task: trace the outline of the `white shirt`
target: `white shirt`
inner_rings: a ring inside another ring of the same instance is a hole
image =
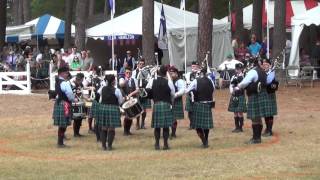
[[[176,92],[175,93],[175,98],[177,98],[183,96],[183,95],[185,91],[186,86],[185,85],[185,81],[184,81],[181,79],[180,79],[176,81],[174,85],[177,87],[178,91]]]
[[[225,60],[220,66],[219,64],[218,70],[225,70],[226,67],[228,70],[233,70],[235,69],[235,65],[239,63],[244,64],[239,61],[234,59],[231,60]]]
[[[251,69],[246,75],[242,81],[238,84],[238,88],[239,87],[242,89],[246,88],[249,84],[253,82],[257,82],[258,80],[258,74],[256,70],[255,69]]]

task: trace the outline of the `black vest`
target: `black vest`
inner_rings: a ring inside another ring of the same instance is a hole
[[[166,102],[171,104],[171,92],[170,88],[168,84],[168,80],[162,77],[156,77],[158,78],[153,80],[152,91],[153,99],[155,103],[161,101]]]
[[[262,90],[266,89],[267,75],[261,68],[257,68],[257,67],[252,70],[255,70],[257,72],[258,76],[258,80],[255,82],[251,82],[246,88],[247,95],[250,96],[254,94],[260,93],[258,91],[259,85],[260,87],[261,92]]]
[[[61,101],[61,100],[65,101],[70,102],[65,93],[61,90],[61,86],[60,86],[62,82],[66,81],[64,80],[63,80],[58,77],[57,76],[55,86],[55,90],[58,96],[58,97],[57,101]]]
[[[125,95],[128,95],[132,92],[136,90],[136,86],[134,82],[134,80],[132,77],[130,80],[126,85],[124,88],[124,91]],[[131,87],[129,87],[129,83],[130,83]]]
[[[194,98],[195,102],[206,101],[213,101],[213,94],[214,88],[212,83],[208,77],[203,77],[201,78],[197,78],[197,89],[194,93]]]
[[[106,104],[119,105],[118,100],[115,94],[115,88],[111,86],[106,86],[102,88],[102,98],[101,102],[102,104]]]

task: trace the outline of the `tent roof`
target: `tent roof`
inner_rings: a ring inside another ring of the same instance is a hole
[[[317,7],[312,9],[302,14],[297,15],[293,17],[292,18],[292,25],[302,25],[310,26],[311,24],[320,25],[320,6]]]
[[[34,25],[20,25],[18,26],[7,26],[6,29],[6,42],[18,42],[19,40],[19,35],[22,34],[31,34],[33,33],[35,28],[34,29]]]
[[[64,36],[65,25],[65,21],[62,20],[48,14],[46,14],[42,16],[30,21],[24,24],[27,25],[35,25],[36,27],[35,32],[33,35],[33,36],[37,36],[41,38],[49,38],[47,39],[56,38],[63,38]],[[71,34],[74,34],[75,32],[75,26],[73,25],[71,25]]]
[[[127,13],[117,17],[112,20],[103,23],[98,25],[91,28],[86,31],[88,37],[99,38],[103,38],[107,36],[112,36],[112,32],[113,34],[118,36],[125,35],[142,35],[142,7],[133,10]],[[180,28],[184,26],[184,11],[174,7],[164,4],[163,5],[166,19],[166,23],[167,29],[171,29]],[[160,22],[161,10],[162,4],[154,1],[154,34],[158,34]],[[186,27],[198,27],[198,14],[186,11]],[[220,24],[224,23],[217,19],[213,20],[213,24]]]
[[[290,0],[292,1],[287,1],[286,6],[286,26],[289,27],[291,26],[291,17],[304,13],[311,9],[320,5],[320,3],[315,0],[307,0],[301,1],[303,0],[296,1]],[[252,13],[253,5],[251,4],[243,8],[243,20],[244,28],[249,29],[251,29],[252,23]],[[274,1],[269,1],[269,20],[270,26],[274,26]],[[266,25],[266,8],[264,3],[264,11],[262,19],[264,25]],[[228,21],[228,16],[225,17],[221,19],[224,23]],[[235,21],[235,17],[233,14],[232,20]]]

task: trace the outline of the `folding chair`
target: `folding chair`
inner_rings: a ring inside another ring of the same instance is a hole
[[[300,69],[299,66],[288,66],[285,71],[285,87],[289,86],[290,85],[295,85],[297,87],[300,81],[299,82],[300,76],[300,72],[299,74]]]
[[[300,88],[304,87],[303,86],[303,83],[307,81],[310,82],[310,87],[313,87],[313,82],[314,80],[313,75],[314,67],[312,66],[306,66],[302,67],[300,74]]]

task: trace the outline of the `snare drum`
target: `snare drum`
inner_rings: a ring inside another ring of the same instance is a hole
[[[138,100],[139,99],[133,98],[135,99],[130,99],[123,104],[122,107],[122,108],[125,112],[126,116],[127,116],[131,119],[135,118],[139,116],[143,113],[143,109]]]
[[[72,103],[72,117],[75,118],[85,118],[85,103],[83,102],[75,102],[77,103]]]

